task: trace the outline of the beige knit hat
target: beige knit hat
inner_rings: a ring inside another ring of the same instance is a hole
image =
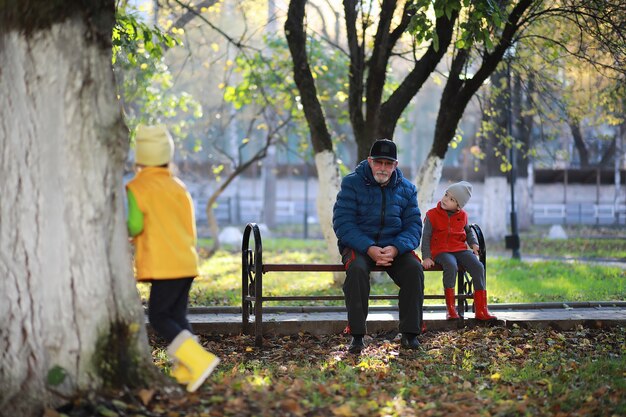
[[[151,126],[141,125],[137,125],[136,133],[135,156],[135,163],[147,166],[159,166],[169,163],[173,156],[174,148],[174,144],[171,136],[165,126],[161,124]]]
[[[446,191],[458,202],[460,208],[462,208],[466,205],[470,198],[472,194],[472,185],[468,182],[463,181],[456,183],[449,186]]]

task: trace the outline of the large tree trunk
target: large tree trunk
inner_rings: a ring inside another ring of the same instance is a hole
[[[142,311],[133,276],[124,218],[122,175],[128,140],[114,92],[109,41],[114,12],[112,0],[84,7],[83,3],[54,5],[42,1],[27,3],[32,7],[42,6],[30,12],[35,22],[0,22],[0,76],[0,254],[0,407],[3,415],[20,416],[41,415],[44,407],[54,407],[76,394],[98,389],[105,385],[138,385],[157,374],[151,363]],[[86,26],[80,12],[86,12],[100,27]],[[13,12],[23,19],[22,10],[4,10],[0,11],[3,21]],[[36,16],[43,9],[47,15]],[[65,12],[75,15],[61,17]]]

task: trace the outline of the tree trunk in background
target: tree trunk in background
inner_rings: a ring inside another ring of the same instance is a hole
[[[276,187],[276,149],[274,145],[271,145],[268,149],[266,157],[264,159],[262,167],[262,175],[261,175],[263,187],[263,204],[262,217],[263,221],[270,230],[274,229],[276,225],[276,202],[277,198]]]
[[[358,148],[357,161],[365,159],[374,140],[381,137],[392,139],[396,124],[402,113],[435,69],[451,44],[459,11],[453,8],[443,13],[435,20],[433,40],[408,74],[385,101],[384,89],[390,58],[398,41],[410,26],[414,12],[414,2],[385,1],[381,3],[375,19],[370,19],[367,5],[355,0],[343,0],[346,25],[347,51],[350,58],[348,98],[351,125]],[[430,153],[433,158],[422,171],[418,183],[422,206],[427,206],[432,199],[441,174],[441,164],[467,105],[501,61],[505,52],[510,46],[517,31],[522,25],[523,18],[534,2],[530,0],[521,0],[514,4],[499,37],[498,41],[488,53],[484,53],[479,63],[475,65],[469,49],[455,49],[446,84],[441,100],[433,144]],[[334,151],[308,60],[304,20],[307,0],[289,0],[288,15],[284,28],[294,66],[294,76],[309,129],[315,154]],[[363,25],[366,20],[370,31],[374,31],[373,43],[365,38]],[[471,61],[476,68],[468,78],[467,69]],[[325,214],[320,212],[320,222]]]
[[[332,211],[340,185],[341,178],[329,131],[325,119],[321,104],[317,96],[315,82],[310,68],[306,51],[306,35],[304,29],[304,21],[306,0],[292,0],[289,4],[288,17],[284,27],[285,32],[294,65],[294,79],[300,93],[304,112],[310,132],[319,184],[317,206],[319,220],[331,259],[339,259],[336,237],[332,228]],[[342,272],[334,275],[335,282],[341,282],[346,277]]]
[[[532,196],[533,178],[530,174],[531,169],[532,170],[529,151],[532,147],[532,132],[534,121],[531,110],[532,104],[529,99],[534,91],[534,78],[532,74],[527,81],[527,90],[523,92],[520,74],[514,73],[514,95],[513,99],[514,103],[515,115],[513,120],[515,121],[514,128],[516,140],[522,144],[521,150],[516,153],[517,173],[517,189],[516,198],[519,230],[529,230],[533,222],[532,214],[533,212],[533,194]]]
[[[506,177],[502,176],[488,176],[485,178],[483,198],[483,211],[480,226],[487,240],[503,240],[507,232],[507,214],[510,210],[507,206],[509,191],[509,187]]]
[[[418,190],[418,204],[423,218],[426,212],[426,211],[434,206],[434,196],[442,174],[444,159],[432,154],[430,154],[423,163],[414,181]]]
[[[509,156],[508,149],[503,145],[502,140],[507,134],[507,111],[510,105],[508,100],[507,81],[507,72],[506,67],[501,67],[491,75],[491,84],[494,88],[491,100],[491,109],[484,116],[493,128],[487,135],[482,146],[485,157],[486,170],[483,197],[483,211],[480,225],[487,239],[494,240],[502,240],[507,233],[507,216],[510,212],[510,190],[506,175],[502,170],[501,166],[503,162],[502,155]]]
[[[616,152],[614,156],[614,206],[615,220],[616,224],[620,224],[620,218],[619,207],[622,199],[621,184],[621,174],[620,170],[622,166],[622,160],[626,155],[626,151],[623,146],[625,142],[624,137],[626,134],[626,123],[621,123],[618,128],[616,140]],[[623,200],[626,204],[626,199]]]
[[[341,177],[334,153],[330,151],[315,153],[315,162],[318,175],[318,184],[317,207],[319,219],[319,223],[326,243],[331,262],[338,263],[341,261],[337,243],[337,239],[332,226],[332,217],[333,209],[341,183]],[[342,284],[345,278],[345,272],[334,273],[334,280],[335,284]]]
[[[579,156],[580,167],[583,168],[589,167],[589,152],[583,138],[582,132],[580,126],[580,122],[577,117],[570,116],[567,121],[569,127],[573,137],[575,146]]]
[[[0,387],[0,408],[6,416],[41,416],[45,407],[55,407],[77,394],[100,389],[103,385],[136,386],[159,375],[152,364],[145,328],[144,316],[135,286],[125,223],[124,207],[123,164],[127,153],[128,137],[116,99],[111,64],[110,40],[114,14],[114,1],[87,3],[78,1],[53,3],[42,0],[0,6],[0,197]]]

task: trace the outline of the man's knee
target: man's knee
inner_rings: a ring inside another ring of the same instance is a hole
[[[423,287],[424,283],[424,271],[422,265],[418,263],[415,265],[411,265],[411,267],[406,269],[402,274],[401,278],[401,282],[418,287]]]

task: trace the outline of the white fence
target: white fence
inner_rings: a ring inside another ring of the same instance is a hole
[[[569,204],[533,204],[533,224],[581,224],[594,225],[622,225],[626,224],[626,205],[602,204],[574,203]]]

